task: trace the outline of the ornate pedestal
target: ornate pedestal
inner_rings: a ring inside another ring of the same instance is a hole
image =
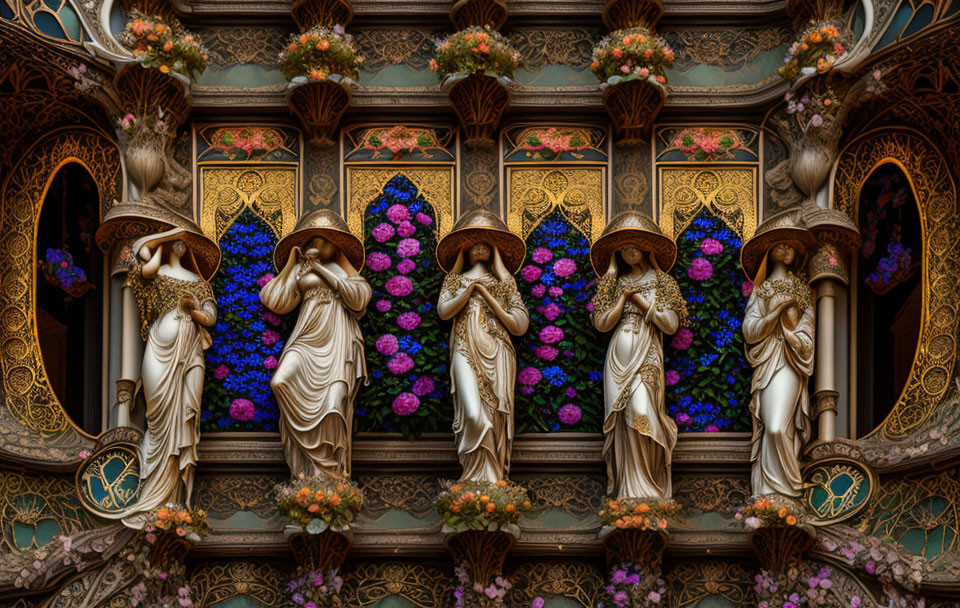
[[[332,146],[338,123],[351,103],[351,95],[346,86],[338,82],[325,81],[311,81],[293,88],[287,95],[287,104],[300,120],[312,144],[322,147]]]
[[[464,129],[466,146],[475,148],[491,146],[495,143],[493,137],[509,102],[509,92],[496,78],[482,75],[472,75],[453,84],[449,91],[449,99]]]
[[[609,86],[603,94],[603,103],[617,131],[622,137],[619,143],[628,145],[645,140],[657,115],[664,104],[667,90],[646,80],[632,80]]]

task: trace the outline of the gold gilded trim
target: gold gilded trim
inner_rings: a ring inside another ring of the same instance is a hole
[[[279,166],[272,164],[263,166],[252,165],[221,167],[204,165],[199,168],[200,182],[200,226],[205,235],[217,243],[243,209],[249,208],[272,228],[279,240],[291,232],[297,221],[297,197],[298,187],[297,170],[295,166]]]
[[[717,167],[659,166],[658,171],[660,201],[659,224],[664,234],[671,239],[677,239],[702,208],[708,208],[745,241],[754,235],[757,227],[756,167]]]
[[[367,206],[378,198],[389,181],[398,175],[402,175],[411,181],[417,188],[419,193],[434,209],[437,219],[438,241],[452,229],[453,223],[454,195],[454,166],[426,167],[422,165],[386,168],[356,167],[348,166],[346,170],[347,184],[346,197],[347,201],[346,218],[351,232],[363,241],[365,237],[363,226],[364,216]]]
[[[600,236],[606,223],[605,205],[607,180],[605,167],[574,167],[553,165],[548,167],[528,166],[511,166],[507,168],[507,223],[510,230],[519,235],[525,240],[543,219],[557,208],[592,244]]]

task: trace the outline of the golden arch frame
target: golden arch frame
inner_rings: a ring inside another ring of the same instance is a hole
[[[61,167],[72,162],[78,163],[88,171],[97,185],[101,217],[106,209],[123,195],[122,157],[116,143],[101,132],[85,127],[70,127],[54,131],[33,145],[13,168],[0,190],[0,252],[5,262],[0,273],[0,376],[4,397],[0,413],[0,427],[10,430],[20,427],[18,433],[7,433],[5,448],[31,460],[58,464],[77,460],[79,450],[93,446],[92,438],[78,427],[68,416],[51,388],[42,360],[36,328],[35,312],[36,296],[36,242],[39,217],[46,194],[53,179]]]
[[[868,132],[848,144],[840,154],[834,176],[834,206],[857,222],[860,195],[865,182],[880,165],[891,163],[897,165],[905,174],[911,186],[920,214],[923,247],[922,264],[922,302],[921,331],[909,378],[889,416],[867,437],[877,435],[889,439],[900,439],[921,428],[935,411],[951,385],[957,360],[957,332],[960,325],[960,293],[955,289],[960,282],[960,246],[954,238],[957,222],[957,196],[955,184],[945,160],[933,144],[923,136],[910,130],[896,129]]]

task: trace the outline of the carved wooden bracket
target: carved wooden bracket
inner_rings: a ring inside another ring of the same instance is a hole
[[[445,539],[444,544],[454,559],[454,563],[464,565],[470,574],[472,581],[480,583],[485,587],[492,583],[497,577],[502,575],[504,562],[516,539],[513,535],[502,531],[480,531],[472,530],[463,532],[448,534]]]
[[[609,86],[603,94],[603,103],[621,139],[619,143],[627,145],[645,141],[653,123],[664,104],[667,90],[646,80],[631,80],[614,85]]]
[[[615,529],[603,537],[602,541],[608,566],[626,563],[642,565],[651,570],[660,569],[663,554],[669,542],[669,535],[666,531],[631,529]]]
[[[177,563],[183,563],[192,545],[192,543],[185,538],[176,535],[173,531],[158,533],[155,541],[151,544],[148,558],[152,566],[156,567],[161,569],[170,564]]]
[[[128,14],[133,10],[137,10],[149,16],[158,16],[168,23],[175,19],[177,15],[170,0],[122,0],[121,4],[125,12]]]
[[[459,31],[472,26],[483,26],[487,25],[496,30],[505,23],[508,15],[508,9],[506,3],[502,0],[457,0],[452,7],[450,13],[451,20]]]
[[[635,27],[641,27],[652,31],[656,24],[665,12],[662,0],[608,0],[603,11],[603,20],[606,27],[610,30],[616,30]]]
[[[291,6],[291,12],[294,20],[302,33],[314,27],[324,25],[328,26],[337,25],[346,26],[352,18],[353,12],[350,0],[294,0]]]
[[[322,147],[332,146],[336,130],[341,118],[351,103],[351,94],[345,85],[327,80],[308,82],[291,90],[287,97],[288,106],[298,117],[312,144]]]
[[[799,28],[811,21],[821,22],[839,20],[843,14],[844,0],[787,0],[786,13],[793,19],[795,27]]]
[[[449,98],[452,106],[460,121],[465,133],[465,143],[468,147],[477,148],[494,146],[494,137],[501,119],[509,103],[509,93],[506,88],[498,79],[480,74],[475,74],[453,84],[449,91]]]
[[[340,567],[346,559],[348,553],[352,545],[350,538],[344,534],[327,529],[320,534],[312,534],[304,532],[291,535],[288,540],[292,552],[299,565],[310,570],[318,570],[325,573]]]
[[[814,542],[814,536],[810,529],[800,526],[764,526],[750,532],[749,537],[750,544],[763,566],[775,574],[782,574],[792,567],[799,567],[802,561],[804,552],[811,548]]]
[[[165,74],[156,69],[143,67],[138,63],[131,63],[120,70],[114,78],[113,83],[120,101],[119,111],[128,112],[139,118],[150,115],[155,115],[159,109],[163,110],[169,133],[174,133],[186,121],[191,109],[188,85],[177,76]]]

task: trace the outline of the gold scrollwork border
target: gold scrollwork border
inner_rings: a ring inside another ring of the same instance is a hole
[[[289,605],[285,591],[286,575],[270,565],[245,562],[229,562],[207,565],[199,569],[191,576],[190,585],[194,591],[195,605],[202,608],[210,607],[238,596],[245,596],[255,600],[265,608],[282,608]]]
[[[960,248],[955,236],[958,228],[956,188],[945,160],[933,144],[921,135],[908,130],[885,130],[867,133],[850,143],[840,154],[834,176],[834,206],[858,222],[861,189],[875,169],[889,162],[900,167],[908,178],[920,213],[923,240],[922,285],[923,304],[920,335],[910,375],[898,400],[888,417],[870,434],[892,439],[905,437],[928,420],[949,389],[957,361],[957,337],[960,303]]]
[[[557,208],[592,243],[600,236],[606,224],[606,168],[599,166],[553,166],[511,166],[507,168],[507,185],[509,194],[507,204],[507,224],[511,231],[526,239],[545,217]]]
[[[719,166],[660,165],[658,169],[659,193],[660,198],[659,225],[664,234],[673,239],[677,239],[702,208],[708,208],[713,212],[745,241],[753,235],[757,226],[757,166]]]
[[[81,165],[91,174],[97,186],[102,208],[121,196],[123,183],[121,156],[116,144],[104,135],[91,129],[74,127],[54,132],[34,145],[12,170],[3,186],[0,204],[0,253],[5,259],[0,275],[0,365],[5,401],[0,411],[0,426],[8,415],[30,434],[39,434],[47,442],[54,441],[72,456],[85,447],[92,447],[89,436],[71,421],[51,388],[42,359],[35,323],[36,281],[36,233],[42,205],[51,182],[61,167],[73,161]],[[64,452],[49,453],[33,450],[30,456],[48,461],[62,457]]]
[[[413,183],[424,198],[434,209],[437,219],[438,241],[451,230],[453,223],[454,197],[454,167],[403,166],[386,168],[380,167],[357,167],[351,166],[346,168],[347,183],[346,196],[347,203],[346,219],[351,232],[362,240],[364,239],[364,214],[368,205],[376,199],[390,180],[399,175],[403,175]]]
[[[296,165],[266,164],[250,164],[221,166],[205,164],[199,168],[200,184],[200,226],[203,232],[217,243],[244,209],[249,208],[269,225],[279,240],[292,231],[297,221],[298,174]]]

